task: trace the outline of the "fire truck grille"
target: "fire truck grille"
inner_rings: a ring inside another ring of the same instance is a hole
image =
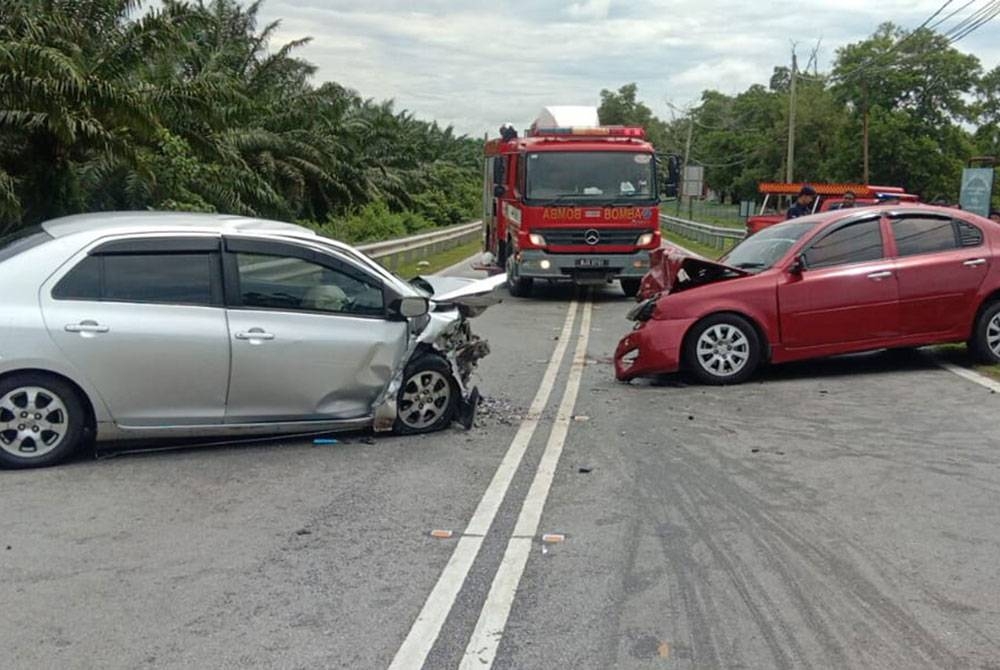
[[[593,227],[593,228],[555,229],[545,229],[537,231],[545,238],[548,245],[563,246],[609,246],[613,245],[622,246],[634,245],[643,231]]]

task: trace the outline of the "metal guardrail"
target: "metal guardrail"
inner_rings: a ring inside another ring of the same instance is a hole
[[[743,239],[746,234],[745,230],[723,226],[710,225],[664,214],[660,214],[661,227],[683,237],[707,246],[722,250]]]
[[[479,239],[482,231],[482,221],[457,225],[403,238],[359,245],[355,247],[391,270],[397,269],[403,262],[456,247],[471,241]],[[293,258],[282,258],[278,259],[260,261],[241,267],[241,271],[251,271],[257,279],[269,281],[285,281],[308,277],[317,272],[317,267]]]
[[[480,239],[482,235],[482,221],[470,222],[398,239],[360,245],[356,247],[389,269],[394,270],[407,262],[432,254],[451,249],[471,241]]]

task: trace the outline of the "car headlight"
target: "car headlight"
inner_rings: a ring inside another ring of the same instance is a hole
[[[639,237],[637,242],[637,246],[646,246],[652,243],[654,239],[654,233],[644,233]]]
[[[529,234],[529,241],[532,245],[539,246],[545,246],[546,244],[545,238],[539,234]]]

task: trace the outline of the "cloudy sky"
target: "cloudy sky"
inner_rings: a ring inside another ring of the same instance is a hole
[[[397,105],[475,136],[494,135],[499,124],[508,121],[523,129],[545,104],[597,104],[600,91],[636,81],[641,98],[661,117],[670,117],[669,104],[688,105],[707,87],[733,94],[755,83],[767,83],[774,65],[790,63],[791,42],[797,42],[801,64],[819,42],[819,70],[828,67],[838,46],[865,38],[885,19],[912,30],[943,5],[943,0],[776,0],[581,0],[569,3],[550,0],[427,0],[418,3],[401,0],[265,0],[261,19],[282,21],[278,42],[311,35],[313,42],[298,53],[319,66],[318,81],[333,80],[376,99],[394,98]],[[1000,17],[955,45],[979,56],[987,69],[1000,65]],[[973,0],[972,4],[940,27],[946,29],[989,0]],[[939,18],[965,5],[968,0],[952,1]]]

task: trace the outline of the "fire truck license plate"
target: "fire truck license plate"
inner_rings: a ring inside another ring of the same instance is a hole
[[[578,258],[576,261],[576,266],[579,267],[593,268],[598,267],[604,267],[608,265],[608,259],[600,258]]]

